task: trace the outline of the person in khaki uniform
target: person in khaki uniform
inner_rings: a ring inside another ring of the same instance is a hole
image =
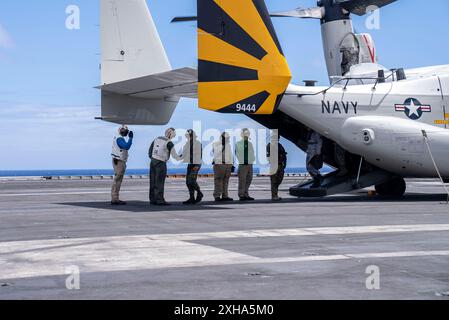
[[[255,199],[249,196],[249,189],[251,185],[253,178],[253,165],[255,161],[255,156],[253,144],[249,141],[250,135],[249,129],[244,128],[241,134],[242,139],[236,145],[236,156],[239,163],[238,174],[239,182],[238,186],[238,190],[240,201],[252,201]]]
[[[213,196],[217,202],[223,201],[225,202],[229,201],[233,201],[233,199],[229,197],[228,190],[229,182],[231,175],[233,171],[233,165],[234,161],[231,147],[230,142],[230,137],[228,133],[224,132],[220,137],[220,140],[214,143],[213,148],[213,159],[214,181],[214,192]]]
[[[122,183],[126,170],[126,163],[127,163],[129,154],[128,153],[132,145],[134,135],[132,131],[129,131],[128,126],[121,126],[118,131],[118,135],[113,138],[112,151],[111,153],[114,172],[114,180],[113,185],[111,191],[111,205],[126,205],[126,201],[121,201],[119,195]],[[130,137],[127,142],[126,137]]]

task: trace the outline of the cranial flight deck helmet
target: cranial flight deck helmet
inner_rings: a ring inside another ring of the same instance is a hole
[[[170,128],[165,131],[165,137],[170,140],[176,137],[176,130],[174,128]]]
[[[192,129],[190,129],[186,131],[186,136],[187,138],[192,140],[196,139],[196,134],[194,130]]]
[[[124,137],[128,136],[129,132],[129,130],[127,126],[126,125],[122,125],[118,130],[119,134]]]

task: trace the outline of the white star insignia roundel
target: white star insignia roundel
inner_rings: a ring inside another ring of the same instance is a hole
[[[395,107],[396,112],[404,112],[407,117],[412,120],[416,120],[420,119],[425,112],[431,112],[431,106],[429,105],[424,105],[420,103],[417,99],[413,98],[409,98],[405,100],[404,104],[396,104]]]

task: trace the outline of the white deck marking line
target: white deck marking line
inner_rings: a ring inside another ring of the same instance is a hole
[[[207,245],[191,243],[186,241],[212,239],[228,239],[246,237],[269,237],[292,236],[357,234],[399,232],[438,231],[444,231],[449,230],[449,224],[429,225],[375,226],[265,230],[257,230],[195,234],[152,235],[110,237],[97,237],[78,239],[62,239],[4,242],[0,244],[0,279],[13,279],[46,276],[64,275],[65,267],[72,265],[80,266],[82,272],[103,272],[192,267],[218,266],[244,264],[288,263],[301,262],[342,260],[438,256],[449,256],[449,250],[410,251],[371,253],[352,253],[333,255],[309,256],[270,258],[260,258]]]
[[[253,264],[292,263],[360,259],[398,258],[411,257],[442,256],[449,256],[449,250],[434,251],[414,251],[328,255],[273,258],[259,258],[212,247],[179,241],[154,241],[141,239],[129,242],[124,241],[84,245],[80,244],[72,247],[52,249],[42,252],[33,252],[14,254],[12,259],[19,262],[8,262],[4,257],[0,258],[1,272],[0,276],[1,280],[49,276],[64,276],[65,267],[72,265],[80,266],[81,273],[131,271],[173,268],[222,266]]]
[[[152,235],[147,236],[151,239],[156,240],[167,240],[192,241],[218,239],[241,238],[274,237],[299,236],[322,235],[366,234],[377,233],[416,232],[449,231],[449,224],[422,224],[420,225],[395,225],[373,226],[329,227],[307,228],[283,229],[250,230],[204,233],[180,234]]]
[[[449,250],[434,250],[432,251],[411,251],[393,252],[371,253],[342,254],[338,255],[331,255],[311,256],[297,257],[275,258],[263,258],[263,263],[277,263],[300,262],[327,261],[343,260],[354,259],[368,259],[391,258],[418,257],[437,256],[449,256]]]

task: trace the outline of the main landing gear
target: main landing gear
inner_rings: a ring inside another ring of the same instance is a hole
[[[375,186],[375,189],[378,195],[382,196],[401,197],[405,194],[406,190],[406,183],[404,179],[400,177],[397,177],[393,179],[381,184]]]

